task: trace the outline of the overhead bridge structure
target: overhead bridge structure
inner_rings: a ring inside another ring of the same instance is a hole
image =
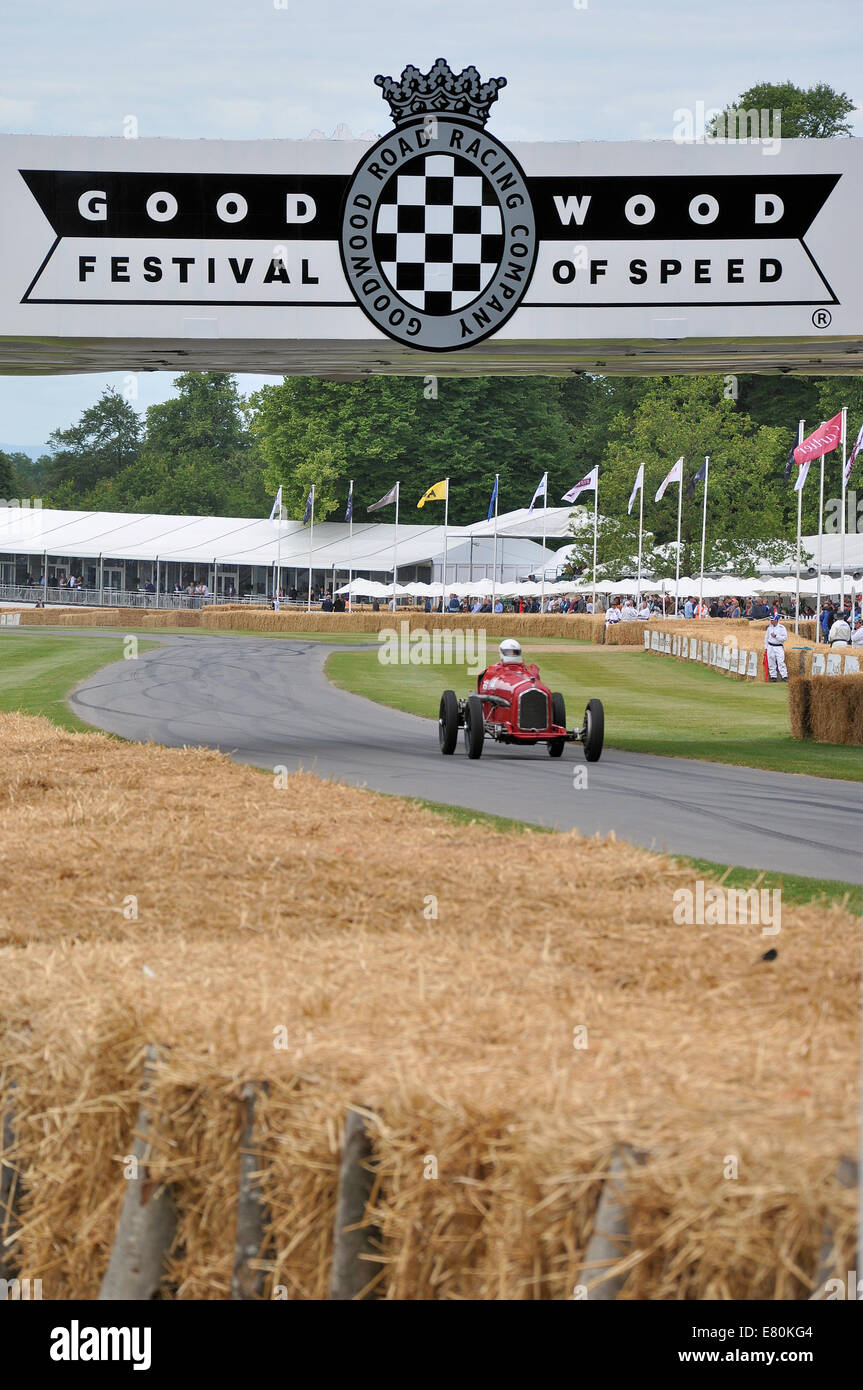
[[[0,149],[0,372],[13,373],[211,369],[317,375],[345,380],[372,374],[442,374],[759,372],[854,373],[863,364],[863,263],[856,253],[856,232],[863,222],[863,146],[859,140],[505,144],[478,124],[452,118],[405,122],[376,141],[200,141],[2,136]]]

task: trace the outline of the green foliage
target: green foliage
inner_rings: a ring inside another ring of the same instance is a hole
[[[148,408],[144,425],[127,401],[111,388],[105,391],[96,406],[85,412],[77,426],[52,436],[51,442],[57,449],[48,476],[49,504],[97,510],[202,515],[267,515],[270,505],[264,482],[262,464],[246,418],[246,408],[232,375],[190,372],[175,378],[177,396]]]
[[[450,476],[450,523],[466,524],[485,514],[495,473],[500,473],[500,510],[527,505],[543,472],[549,471],[549,501],[555,501],[575,481],[575,442],[562,405],[560,382],[546,378],[433,380],[416,377],[378,377],[355,383],[336,383],[304,378],[287,378],[282,384],[263,388],[253,399],[253,425],[267,469],[266,478],[272,495],[281,483],[286,504],[293,515],[300,515],[310,481],[323,482],[305,465],[316,457],[336,472],[337,506],[343,506],[351,477],[355,480],[355,518],[366,517],[365,508],[400,480],[403,519],[409,518],[427,487]],[[443,504],[431,503],[414,519],[434,524],[443,521]],[[302,467],[302,486],[294,484]]]
[[[789,81],[782,83],[759,83],[742,93],[735,102],[724,108],[722,115],[710,126],[713,133],[725,134],[727,129],[726,118],[729,112],[737,111],[741,113],[752,110],[781,112],[781,136],[785,138],[827,138],[852,135],[851,127],[847,118],[855,108],[854,101],[846,94],[837,92],[825,83],[818,83],[805,90]],[[771,135],[779,134],[779,130],[773,130],[771,121]],[[729,139],[734,135],[728,131]]]
[[[15,488],[15,474],[11,458],[0,450],[0,498],[10,500],[16,495]]]
[[[106,388],[98,402],[84,411],[78,424],[66,430],[54,432],[48,440],[54,451],[45,480],[51,506],[74,507],[96,485],[123,469],[136,458],[140,440],[141,422],[136,412],[125,398],[113,388]]]

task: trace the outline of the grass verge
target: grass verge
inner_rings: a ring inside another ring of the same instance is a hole
[[[0,633],[0,712],[18,711],[47,717],[59,726],[68,730],[92,732],[92,728],[76,717],[66,704],[67,697],[74,687],[101,668],[123,657],[124,634],[111,634],[96,638],[83,636],[76,639],[64,635],[17,630]],[[158,644],[139,640],[139,652]]]

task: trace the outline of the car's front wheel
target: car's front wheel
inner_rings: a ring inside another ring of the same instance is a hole
[[[586,706],[583,739],[585,757],[588,762],[594,762],[599,760],[602,751],[604,740],[604,711],[602,703],[597,699],[591,699]]]
[[[484,739],[484,725],[482,703],[478,695],[470,695],[467,700],[465,710],[464,737],[467,754],[469,759],[477,759],[481,756]]]
[[[554,692],[551,697],[552,723],[557,726],[566,728],[566,712],[564,696],[558,692]],[[547,745],[549,756],[555,758],[562,757],[566,741],[562,738],[549,741]]]
[[[459,723],[458,702],[455,693],[451,690],[445,690],[441,698],[439,712],[439,739],[441,752],[445,755],[453,755],[457,743]]]

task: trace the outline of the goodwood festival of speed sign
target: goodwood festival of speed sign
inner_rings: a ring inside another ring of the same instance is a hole
[[[482,83],[474,66],[457,75],[439,58],[427,75],[406,66],[400,81],[379,76],[375,79],[392,110],[396,130],[380,139],[359,163],[348,188],[341,220],[340,247],[345,275],[361,308],[378,328],[396,340],[428,350],[447,351],[475,343],[497,332],[518,306],[531,280],[537,253],[535,217],[525,177],[514,155],[484,131],[490,108],[506,81],[502,77]]]
[[[236,141],[0,136],[0,365],[12,370],[44,370],[48,356],[58,370],[187,367],[353,376],[452,353],[454,373],[527,363],[530,370],[635,370],[639,357],[652,370],[725,369],[730,355],[744,354],[757,370],[822,369],[828,352],[844,371],[863,369],[863,273],[852,234],[863,216],[863,142],[851,140],[514,142],[511,150],[486,127],[507,80],[482,77],[472,65],[457,73],[441,58],[426,71],[407,65],[399,77],[375,77],[393,127],[374,142],[330,139]]]

